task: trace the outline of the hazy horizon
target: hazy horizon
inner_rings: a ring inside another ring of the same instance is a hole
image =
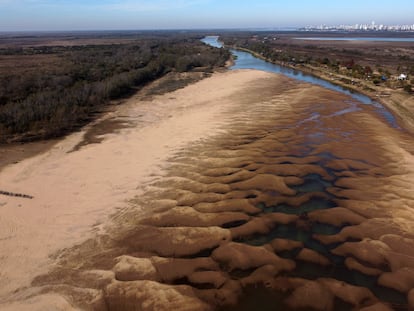
[[[123,30],[222,29],[272,28],[301,27],[320,24],[335,25],[341,24],[370,23],[374,21],[378,24],[390,25],[399,24],[414,24],[414,4],[410,1],[405,0],[383,1],[367,0],[363,2],[354,0],[342,1],[324,1],[320,0],[312,1],[299,0],[286,3],[279,3],[269,0],[258,0],[253,3],[241,0],[237,1],[233,0],[222,1],[214,0],[180,0],[176,1],[156,0],[82,0],[0,0],[0,32],[19,31],[70,31]]]

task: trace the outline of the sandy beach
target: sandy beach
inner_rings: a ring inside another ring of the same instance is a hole
[[[257,284],[284,293],[285,304],[290,308],[313,308],[317,310],[333,310],[338,300],[355,310],[392,310],[399,305],[414,307],[414,219],[412,212],[414,201],[414,159],[410,133],[390,127],[373,108],[355,103],[349,108],[350,97],[270,73],[249,70],[220,73],[179,90],[162,95],[146,96],[144,90],[81,131],[59,141],[44,153],[4,167],[0,172],[0,190],[28,197],[0,195],[0,310],[71,310],[137,310],[208,310],[235,305],[237,310],[241,294]],[[305,263],[313,267],[335,267],[339,257],[344,261],[340,268],[376,277],[377,286],[367,287],[339,278],[339,270],[332,269],[333,274],[310,278],[299,274],[291,278],[288,274]],[[98,137],[99,143],[87,143],[84,137],[107,122],[119,126],[110,133]],[[309,299],[296,299],[308,291],[312,292]],[[291,232],[292,227],[303,235],[300,239]],[[282,256],[290,251],[294,251],[289,259]]]
[[[93,233],[100,231],[109,215],[128,207],[128,201],[141,193],[145,185],[160,173],[160,168],[171,155],[187,145],[208,137],[220,131],[220,127],[226,120],[225,110],[236,103],[228,98],[258,79],[266,79],[269,75],[259,72],[247,72],[239,73],[227,72],[173,93],[142,101],[139,94],[120,107],[117,111],[103,117],[98,123],[107,119],[120,120],[129,124],[126,129],[105,136],[101,143],[88,145],[75,152],[71,152],[83,139],[84,135],[92,125],[80,132],[69,136],[44,153],[3,169],[0,175],[0,190],[16,193],[25,193],[35,198],[29,199],[5,196],[0,196],[0,226],[1,252],[0,296],[3,300],[19,288],[29,286],[34,276],[46,271],[54,264],[50,257],[60,249],[69,247],[86,239]]]

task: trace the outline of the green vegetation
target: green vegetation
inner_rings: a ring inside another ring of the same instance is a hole
[[[133,42],[118,44],[62,46],[48,46],[0,49],[0,69],[7,61],[10,68],[29,57],[31,60],[55,59],[48,65],[44,66],[41,62],[22,72],[18,70],[11,70],[0,74],[0,142],[46,138],[62,135],[84,124],[105,107],[112,100],[127,96],[145,84],[172,71],[186,72],[200,67],[207,72],[218,66],[223,66],[230,57],[228,50],[209,47],[200,42],[198,37],[159,36],[139,38]]]

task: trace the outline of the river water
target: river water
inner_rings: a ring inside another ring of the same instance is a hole
[[[312,75],[301,72],[301,71],[271,63],[256,57],[249,53],[238,50],[232,49],[230,50],[235,57],[235,64],[229,69],[233,70],[242,69],[252,69],[281,74],[300,81],[313,84],[335,91],[345,94],[353,98],[355,101],[351,103],[351,106],[349,110],[337,112],[341,114],[354,111],[357,109],[359,104],[373,105],[378,113],[380,115],[394,128],[400,128],[396,119],[384,106],[365,95],[352,91],[351,90],[319,78]],[[214,47],[220,48],[224,45],[219,41],[217,36],[207,36],[201,40],[203,42]]]

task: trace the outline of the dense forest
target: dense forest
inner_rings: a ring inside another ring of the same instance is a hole
[[[60,136],[84,124],[105,107],[112,100],[127,96],[142,86],[172,71],[184,72],[200,68],[209,72],[216,67],[223,66],[230,57],[228,50],[212,48],[204,44],[195,36],[150,36],[136,39],[132,42],[113,44],[64,45],[58,46],[0,47],[0,143],[18,140],[30,140]],[[30,69],[22,70],[18,63],[30,60]]]

